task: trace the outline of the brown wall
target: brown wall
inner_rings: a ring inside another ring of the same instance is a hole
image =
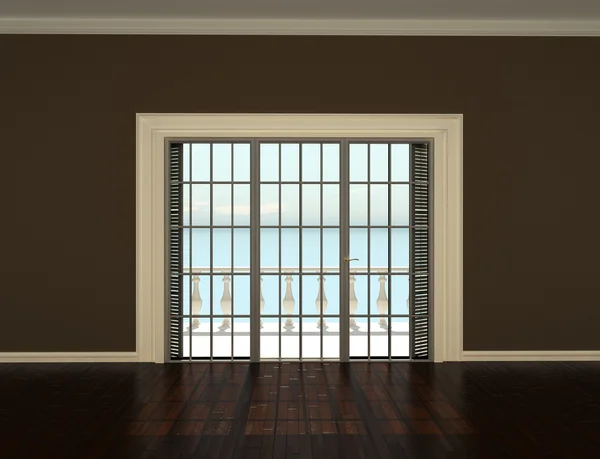
[[[464,342],[466,350],[600,350],[600,239],[597,219],[600,115],[600,39],[571,38],[183,37],[51,36],[0,36],[0,245],[0,351],[132,351],[135,347],[135,112],[323,112],[348,113],[464,113]]]

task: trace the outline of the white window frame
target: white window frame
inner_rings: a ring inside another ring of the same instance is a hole
[[[137,114],[136,199],[137,214],[136,275],[136,347],[140,362],[164,363],[166,346],[165,337],[165,251],[166,144],[168,138],[235,138],[239,137],[314,138],[398,138],[403,140],[433,138],[434,223],[433,252],[433,360],[437,362],[462,360],[463,348],[463,327],[462,306],[463,302],[462,235],[462,115],[425,115],[251,114]]]

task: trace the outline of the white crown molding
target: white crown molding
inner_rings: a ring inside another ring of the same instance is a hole
[[[81,18],[0,18],[0,34],[99,34],[154,35],[308,35],[421,36],[600,36],[600,20],[575,20],[553,21],[519,20],[401,20],[391,19],[369,20],[304,20],[282,19],[165,19]]]
[[[0,363],[89,363],[112,362],[138,362],[139,360],[137,352],[7,352],[2,352],[0,355]]]
[[[463,361],[554,361],[600,361],[600,351],[463,351]]]

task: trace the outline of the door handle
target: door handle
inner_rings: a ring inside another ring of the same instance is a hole
[[[344,260],[345,263],[348,263],[352,261],[359,261],[359,259],[357,258],[353,258],[345,257]]]

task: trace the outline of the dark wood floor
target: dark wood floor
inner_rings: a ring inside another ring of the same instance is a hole
[[[0,457],[4,459],[21,458],[129,458],[322,458],[327,459],[374,458],[600,458],[600,363],[505,363],[431,364],[427,363],[277,364],[214,364],[44,364],[0,365]]]

